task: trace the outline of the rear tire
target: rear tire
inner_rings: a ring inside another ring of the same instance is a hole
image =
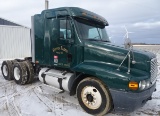
[[[11,60],[12,64],[13,67],[14,65],[14,64],[18,62],[17,60]]]
[[[34,79],[34,69],[31,63],[32,62],[29,62],[28,60],[23,62],[25,65],[27,69],[27,83],[32,83]]]
[[[2,73],[3,77],[7,80],[13,80],[13,67],[12,62],[8,60],[9,61],[3,61],[1,68]]]
[[[14,74],[14,79],[17,84],[21,84],[22,85],[26,84],[27,80],[27,70],[25,64],[22,62],[18,62],[16,63],[15,63],[13,68]]]
[[[77,88],[77,96],[79,103],[84,110],[88,113],[94,115],[96,115],[101,116],[107,114],[105,113],[109,113],[112,107],[112,99],[109,91],[105,85],[99,80],[93,77],[90,77],[83,79],[79,84]]]

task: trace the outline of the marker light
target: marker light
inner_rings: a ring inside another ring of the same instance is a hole
[[[138,90],[139,85],[138,82],[131,81],[130,83],[129,81],[129,88],[132,90]]]
[[[39,64],[39,61],[34,62],[37,64]]]

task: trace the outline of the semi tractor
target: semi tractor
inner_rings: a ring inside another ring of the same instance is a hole
[[[13,80],[18,84],[23,85],[28,84],[33,82],[37,75],[38,79],[45,84],[57,88],[62,92],[67,91],[71,96],[76,94],[80,105],[87,113],[94,115],[104,115],[112,111],[120,111],[131,112],[143,106],[147,101],[152,99],[152,93],[156,90],[157,62],[156,55],[152,53],[145,51],[136,50],[131,47],[127,48],[115,45],[111,43],[108,36],[105,28],[109,25],[106,19],[97,14],[81,8],[73,7],[62,7],[60,8],[43,10],[40,14],[32,15],[31,42],[32,56],[23,59],[7,60],[3,62],[1,68],[3,76],[6,80]]]

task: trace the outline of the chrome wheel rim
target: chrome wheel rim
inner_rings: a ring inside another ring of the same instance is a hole
[[[19,68],[15,67],[14,70],[14,76],[16,80],[19,80],[20,78],[20,72]]]
[[[90,108],[88,109],[94,109],[92,110],[97,109],[101,106],[102,102],[102,98],[100,93],[95,87],[91,86],[87,86],[83,88],[81,94],[81,96],[82,100],[86,107]]]

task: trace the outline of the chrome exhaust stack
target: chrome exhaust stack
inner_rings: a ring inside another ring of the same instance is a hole
[[[45,0],[45,9],[46,11],[49,7],[49,1],[47,0]]]

